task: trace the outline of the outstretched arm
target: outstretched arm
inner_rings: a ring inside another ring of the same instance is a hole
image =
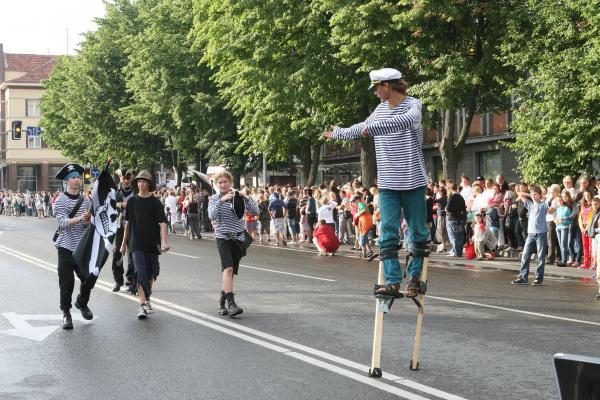
[[[411,128],[417,124],[420,124],[422,119],[422,106],[420,101],[416,99],[411,99],[408,110],[404,113],[397,115],[390,119],[371,122],[365,124],[364,133],[371,137],[390,134]]]

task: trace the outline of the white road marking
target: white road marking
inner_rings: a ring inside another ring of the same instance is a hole
[[[522,314],[539,317],[583,324],[595,326],[600,326],[600,323],[591,321],[581,320],[540,313],[532,312],[521,310],[504,307],[485,304],[461,300],[435,296],[427,295],[427,298],[440,300],[450,302],[475,306],[505,311]]]
[[[269,272],[282,274],[300,277],[311,279],[326,281],[331,282],[336,282],[336,280],[323,278],[316,277],[307,275],[292,273],[281,271],[268,269],[264,268],[256,267],[245,265],[240,264],[240,267]]]
[[[209,328],[272,350],[284,355],[289,356],[348,378],[371,386],[409,400],[428,400],[427,398],[405,391],[399,388],[324,361],[292,351],[288,348],[257,338],[258,337],[321,357],[331,362],[335,362],[360,371],[366,373],[368,367],[340,357],[281,338],[193,310],[170,302],[153,297],[154,308]],[[465,400],[464,398],[385,372],[382,378],[400,385],[419,390],[446,400]],[[29,255],[0,245],[0,251],[39,267],[56,273],[56,268],[52,264]],[[96,286],[99,289],[137,303],[137,298],[127,294],[112,292],[112,284],[99,279]],[[196,317],[187,314],[197,315]],[[247,335],[251,334],[257,337]]]
[[[14,329],[1,330],[0,334],[7,334],[12,336],[21,337],[37,341],[42,341],[60,327],[56,325],[48,326],[33,326],[27,322],[32,320],[45,321],[62,321],[62,315],[35,315],[19,314],[11,312],[1,314],[13,325]],[[89,323],[92,321],[87,321],[80,316],[74,315],[72,319],[81,321],[85,323]]]
[[[199,259],[200,257],[189,255],[184,254],[170,251],[167,252],[162,254],[164,255],[168,255],[170,254],[185,257],[195,259]]]
[[[290,273],[288,272],[269,269],[240,264],[240,267],[257,270],[268,272],[288,275],[300,277],[310,279],[325,281],[330,282],[336,282],[336,280],[306,275],[302,274]],[[199,259],[200,257],[179,253],[169,251],[164,254],[171,254],[194,259]]]

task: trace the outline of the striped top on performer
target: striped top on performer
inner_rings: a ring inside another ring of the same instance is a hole
[[[239,241],[244,241],[244,236],[245,224],[243,219],[238,219],[232,208],[232,202],[228,201],[220,202],[221,195],[218,193],[210,197],[208,208],[208,214],[210,219],[213,223],[215,231],[215,238],[226,239],[235,239]],[[251,199],[244,197],[245,208],[247,212],[253,215],[259,215],[259,210],[257,204]]]
[[[54,214],[59,226],[60,232],[55,244],[56,248],[63,248],[71,251],[75,250],[87,227],[85,223],[81,222],[71,225],[68,224],[69,216],[74,208],[79,198],[79,195],[73,195],[65,191],[59,196],[54,204],[53,209]],[[73,218],[77,218],[91,208],[91,202],[86,196]]]
[[[333,130],[332,139],[345,140],[357,139],[362,137],[362,132],[366,129],[370,137],[374,137],[378,173],[377,182],[378,189],[401,190],[410,190],[427,185],[427,177],[422,150],[423,136],[421,121],[421,102],[415,98],[408,96],[397,106],[391,109],[387,101],[380,103],[375,110],[364,122],[356,124],[348,128],[341,128],[337,127]]]

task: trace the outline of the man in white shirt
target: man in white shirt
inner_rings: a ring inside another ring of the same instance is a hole
[[[468,176],[462,174],[461,179],[461,189],[462,187],[460,194],[463,198],[465,202],[469,200],[473,197],[472,188],[470,184],[470,180]]]

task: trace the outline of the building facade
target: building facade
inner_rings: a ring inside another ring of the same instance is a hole
[[[57,56],[45,55],[17,54],[4,53],[2,44],[0,42],[0,188],[23,192],[30,191],[44,191],[62,189],[62,183],[54,178],[57,172],[68,160],[56,150],[50,149],[42,139],[39,124],[41,116],[40,102],[44,89],[41,81],[47,79],[57,59]],[[20,138],[12,129],[20,125],[21,131]]]

